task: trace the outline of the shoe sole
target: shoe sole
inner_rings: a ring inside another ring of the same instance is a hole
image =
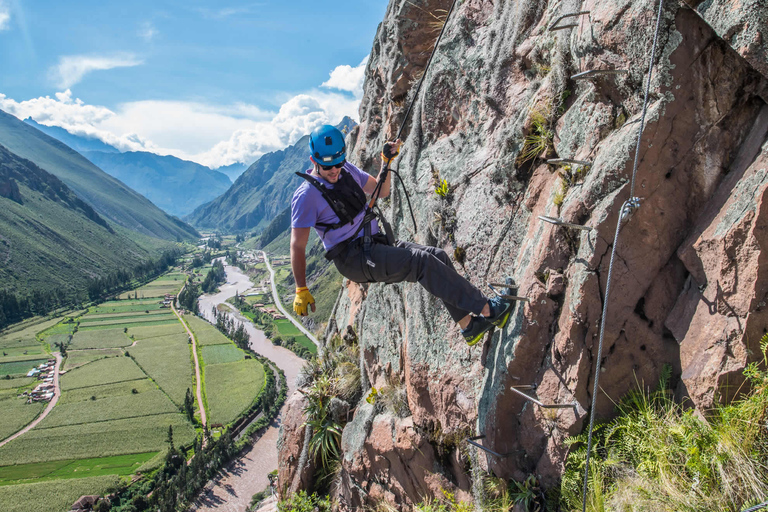
[[[493,329],[495,327],[492,323],[489,327],[481,332],[473,338],[469,339],[465,338],[465,342],[466,342],[468,346],[473,346],[476,344],[481,340],[482,340],[486,333]]]

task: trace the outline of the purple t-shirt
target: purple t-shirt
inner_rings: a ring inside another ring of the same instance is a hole
[[[337,229],[326,231],[322,228],[317,227],[317,222],[331,224],[341,221],[317,188],[304,180],[294,193],[291,204],[291,228],[303,228],[314,227],[326,250],[329,250],[339,243],[351,237],[361,225],[365,212],[361,211],[354,219],[353,224],[347,224]],[[349,173],[363,189],[371,176],[348,162],[342,168]],[[322,185],[333,188],[333,186],[317,174],[312,174]],[[372,235],[380,232],[375,219],[372,223]],[[358,236],[363,236],[363,230],[359,230]],[[305,173],[312,173],[309,168]]]

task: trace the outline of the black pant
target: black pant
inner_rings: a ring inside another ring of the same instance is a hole
[[[372,243],[370,258],[375,267],[367,265],[362,245],[362,237],[349,244],[348,248],[332,260],[342,275],[357,283],[376,282],[389,283],[408,282],[418,282],[431,294],[442,300],[453,320],[457,321],[471,313],[480,314],[487,302],[486,297],[455,270],[447,254],[441,249],[409,242],[398,241],[392,246],[381,243]],[[373,279],[368,279],[364,270],[364,264]]]

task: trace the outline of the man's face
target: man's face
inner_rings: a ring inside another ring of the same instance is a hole
[[[320,176],[328,182],[328,183],[333,184],[338,181],[341,169],[345,162],[343,161],[331,167],[318,164],[318,169]]]

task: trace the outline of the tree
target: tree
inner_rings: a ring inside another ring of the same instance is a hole
[[[194,399],[190,388],[187,388],[184,404],[184,411],[186,415],[190,422],[194,422]]]

